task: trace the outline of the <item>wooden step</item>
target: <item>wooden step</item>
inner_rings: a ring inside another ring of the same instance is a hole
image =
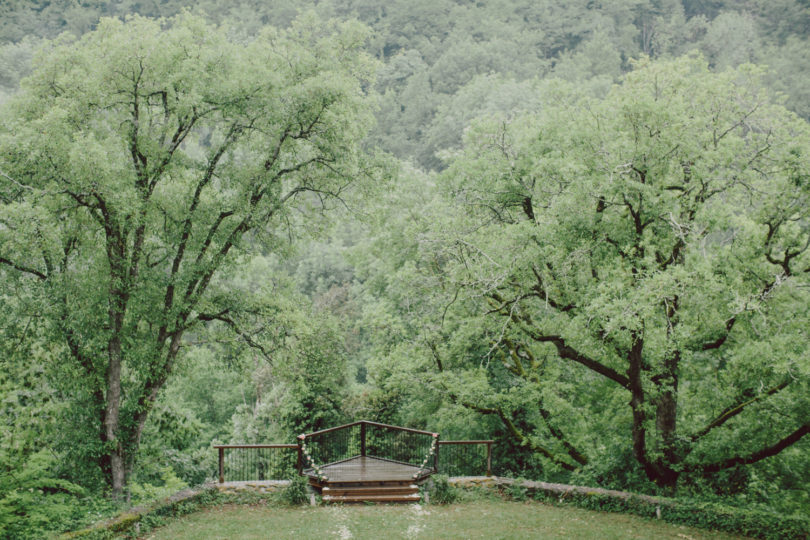
[[[371,483],[355,484],[341,482],[340,486],[329,484],[322,489],[323,501],[327,503],[334,502],[352,503],[357,502],[418,502],[421,498],[416,484],[398,482],[376,483],[367,485]]]
[[[373,481],[365,480],[343,480],[338,482],[330,481],[323,483],[324,486],[328,485],[330,487],[346,487],[350,488],[357,487],[374,487],[397,486],[410,486],[414,484],[414,479],[409,480],[377,480]]]
[[[351,487],[332,486],[324,487],[322,491],[323,495],[337,496],[384,495],[409,495],[418,493],[418,486],[413,483],[408,485]]]
[[[376,495],[344,495],[338,496],[328,495],[324,495],[322,499],[324,503],[337,502],[345,503],[376,502],[419,502],[421,496],[417,493],[408,495],[404,494]]]

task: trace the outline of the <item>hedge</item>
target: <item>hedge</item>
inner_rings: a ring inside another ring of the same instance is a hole
[[[571,504],[578,507],[594,510],[627,513],[649,518],[658,518],[670,523],[720,531],[769,540],[787,539],[810,540],[810,519],[800,516],[784,516],[757,510],[744,509],[715,503],[647,496],[596,488],[507,479],[498,479],[495,484],[502,492],[528,496],[536,500],[557,504]]]

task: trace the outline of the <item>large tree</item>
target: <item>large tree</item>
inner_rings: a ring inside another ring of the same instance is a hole
[[[807,123],[773,102],[760,84],[760,72],[751,66],[714,74],[701,59],[685,58],[671,62],[643,64],[602,100],[575,99],[573,89],[547,90],[544,109],[536,114],[480,123],[467,134],[466,148],[446,173],[455,197],[467,215],[462,234],[449,235],[443,254],[454,253],[456,282],[472,301],[480,299],[481,316],[499,322],[489,325],[493,347],[512,376],[543,389],[533,394],[540,428],[557,449],[539,448],[553,463],[572,470],[594,459],[614,429],[626,433],[626,446],[649,479],[671,490],[683,473],[704,476],[774,456],[810,434],[810,339],[810,129]],[[457,399],[485,413],[499,415],[512,434],[536,445],[521,426],[514,403],[498,403],[458,386]]]
[[[356,24],[327,24],[305,16],[285,32],[268,29],[246,43],[232,38],[227,28],[216,28],[195,17],[183,15],[169,21],[140,18],[102,20],[97,29],[78,40],[62,37],[41,53],[32,76],[24,81],[21,93],[4,109],[0,142],[0,271],[4,286],[22,288],[37,300],[38,320],[49,328],[63,365],[62,375],[71,382],[97,444],[94,454],[116,498],[121,495],[131,471],[144,425],[158,394],[172,372],[186,335],[216,323],[231,329],[261,349],[260,338],[243,328],[245,301],[217,287],[217,278],[247,249],[255,245],[271,250],[280,242],[277,235],[307,220],[288,208],[321,206],[367,174],[359,144],[371,124],[373,107],[367,91],[375,65],[362,50],[366,29]]]

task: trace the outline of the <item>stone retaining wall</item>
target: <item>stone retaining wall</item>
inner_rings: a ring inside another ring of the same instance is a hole
[[[251,491],[262,493],[269,493],[277,491],[290,484],[290,480],[266,480],[262,481],[245,481],[218,483],[213,483],[207,484],[207,487],[213,488],[224,494],[236,494],[240,492]]]

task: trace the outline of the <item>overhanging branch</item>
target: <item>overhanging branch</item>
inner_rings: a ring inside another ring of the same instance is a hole
[[[534,323],[531,317],[524,313],[519,315],[512,309],[505,311],[505,307],[520,300],[520,298],[510,302],[505,301],[498,293],[491,293],[489,297],[503,304],[500,308],[492,311],[508,317],[527,335],[535,341],[543,343],[550,343],[554,345],[560,358],[572,360],[614,381],[626,389],[630,390],[630,382],[628,378],[615,370],[581,353],[566,343],[565,339],[558,335],[544,335],[533,330]]]
[[[272,362],[272,358],[269,353],[261,344],[257,342],[246,332],[239,327],[233,319],[227,316],[228,310],[224,310],[215,314],[206,314],[202,313],[197,316],[197,319],[201,321],[219,321],[225,323],[251,347],[261,352],[261,353],[268,362]]]
[[[630,379],[611,368],[580,353],[566,343],[564,337],[553,335],[540,335],[530,332],[529,334],[535,341],[552,343],[556,348],[558,355],[563,358],[572,360],[600,374],[617,383],[626,389],[630,390]]]
[[[790,384],[791,380],[789,379],[778,385],[771,388],[755,397],[746,399],[742,399],[736,404],[726,408],[713,420],[702,429],[690,438],[694,442],[705,436],[714,429],[721,426],[729,420],[742,412],[748,406],[764,399],[778,392],[786,387]]]
[[[701,346],[703,351],[710,350],[720,348],[726,341],[729,336],[731,331],[735,324],[737,319],[735,315],[726,321],[725,327],[725,331],[718,338],[713,341],[705,343]]]
[[[533,451],[539,453],[565,470],[570,471],[575,471],[577,467],[568,463],[557,456],[547,449],[535,443],[520,431],[511,419],[500,408],[487,408],[478,406],[469,402],[462,401],[458,401],[462,406],[483,414],[489,415],[493,414],[499,417],[506,428],[519,443],[528,447]]]
[[[698,471],[702,473],[712,473],[727,469],[739,465],[749,465],[770,457],[774,456],[797,442],[810,432],[810,422],[801,426],[790,434],[772,445],[746,456],[735,456],[722,461],[710,464],[688,466],[685,470],[692,471]]]
[[[0,257],[0,264],[4,264],[13,268],[21,272],[29,274],[38,278],[41,280],[47,280],[47,275],[40,271],[15,262],[3,257]]]

